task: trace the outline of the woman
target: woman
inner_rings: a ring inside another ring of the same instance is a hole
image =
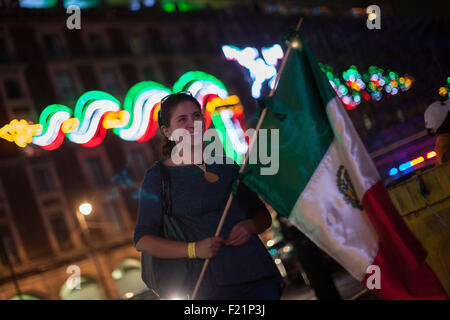
[[[163,99],[158,119],[160,129],[166,139],[163,148],[164,163],[169,170],[171,187],[172,213],[188,242],[172,241],[159,236],[161,221],[161,163],[157,161],[146,173],[141,190],[138,217],[134,235],[134,242],[137,250],[159,258],[192,258],[193,273],[191,286],[193,291],[205,259],[211,259],[204,278],[197,295],[197,299],[279,299],[285,283],[271,257],[257,235],[269,228],[272,221],[269,213],[257,195],[240,183],[237,201],[233,201],[219,237],[214,235],[240,167],[234,162],[228,164],[223,156],[222,163],[205,164],[201,165],[194,163],[194,151],[205,146],[201,137],[194,135],[194,122],[199,121],[202,125],[202,138],[205,131],[205,122],[199,102],[188,93],[176,93]],[[181,143],[184,139],[190,139],[192,150],[190,159],[183,158],[181,165],[170,156],[175,145]],[[174,142],[173,134],[175,129],[185,129],[189,133]],[[219,179],[206,179],[208,175]],[[195,257],[191,254],[194,246]]]

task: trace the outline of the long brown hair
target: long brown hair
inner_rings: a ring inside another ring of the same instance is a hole
[[[161,105],[160,110],[158,113],[158,124],[162,134],[161,126],[170,127],[170,122],[173,112],[179,103],[187,101],[194,103],[198,108],[201,113],[202,109],[200,103],[192,96],[188,94],[182,93],[175,93],[164,99]],[[163,157],[167,158],[171,156],[172,149],[176,146],[176,142],[169,140],[163,133],[164,142],[162,148],[162,153]]]

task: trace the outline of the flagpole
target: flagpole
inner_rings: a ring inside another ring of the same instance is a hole
[[[261,114],[259,118],[254,132],[251,141],[250,145],[247,151],[243,162],[239,171],[239,175],[243,173],[247,164],[250,153],[256,140],[258,132],[267,113],[267,107],[264,107]],[[281,64],[275,80],[274,85],[270,92],[268,96],[271,97],[273,96],[277,88],[278,82],[285,67],[286,62],[289,55],[292,49],[292,44],[290,42]],[[222,229],[225,220],[234,197],[233,193],[231,192],[229,197],[227,203],[216,231],[215,236],[219,235]],[[191,300],[195,299],[209,263],[210,259],[206,259],[203,266],[192,295]],[[301,25],[303,21],[303,17],[301,17],[296,27],[296,33],[300,30]],[[238,177],[236,182],[236,186],[238,186],[240,181]]]

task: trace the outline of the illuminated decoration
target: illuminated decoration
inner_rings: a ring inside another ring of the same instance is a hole
[[[216,122],[218,127],[222,129],[224,137],[229,136],[226,140],[231,142],[231,149],[236,148],[240,155],[247,147],[247,138],[244,134],[244,116],[242,104],[237,96],[228,96],[228,92],[224,84],[214,76],[200,71],[191,71],[180,77],[171,90],[162,85],[152,81],[139,82],[130,88],[125,97],[122,110],[120,101],[108,93],[101,91],[89,91],[80,96],[76,103],[74,110],[66,106],[58,104],[49,105],[42,112],[39,118],[39,124],[34,125],[23,120],[14,120],[9,124],[0,129],[0,137],[23,147],[31,143],[47,150],[54,150],[60,147],[66,137],[72,142],[87,147],[94,147],[99,145],[104,139],[109,128],[123,140],[142,142],[152,138],[158,129],[158,114],[161,99],[173,92],[189,90],[200,103],[204,109],[206,129],[210,126],[214,114],[216,114]]]
[[[136,11],[141,9],[141,6],[147,7],[151,7],[155,5],[156,0],[105,0],[106,5],[116,8],[127,8],[132,11]]]
[[[430,151],[432,152],[427,153],[427,159],[433,158],[437,156],[437,153],[434,151]]]
[[[439,88],[439,95],[445,98],[450,98],[450,77],[447,77],[447,83]]]
[[[86,202],[87,203],[84,203],[79,206],[79,210],[83,215],[87,215],[91,214],[92,210],[93,209],[91,204]]]
[[[232,139],[229,135],[227,139],[227,128],[221,116],[221,115],[225,110],[220,113],[215,110],[212,116],[212,121],[217,132],[219,139],[221,142],[226,155],[228,157],[232,158],[238,164],[242,163],[242,160],[245,155],[240,153],[234,149]]]
[[[103,140],[107,130],[101,125],[107,112],[116,112],[120,111],[120,102],[110,94],[100,91],[89,91],[82,95],[78,100],[75,107],[74,117],[80,119],[80,124],[76,131],[66,134],[69,140],[76,143],[81,144],[87,147],[94,147],[100,144]]]
[[[69,133],[77,130],[77,129],[79,125],[79,120],[76,118],[70,118],[62,123],[61,128],[62,132],[65,133]]]
[[[15,142],[17,146],[23,147],[32,142],[33,135],[40,134],[42,131],[42,125],[38,124],[33,125],[24,120],[17,121],[19,120],[14,119],[11,122],[0,129],[0,137],[5,139],[10,142]]]
[[[225,85],[221,81],[215,77],[211,75],[204,72],[198,71],[191,71],[184,74],[177,80],[173,86],[172,91],[175,92],[186,91],[190,91],[193,95],[201,104],[203,107],[205,97],[209,94],[215,94],[222,98],[228,97],[228,92]]]
[[[64,132],[62,131],[62,127],[63,123],[71,118],[72,114],[72,110],[65,106],[57,104],[53,104],[46,107],[42,112],[39,119],[39,122],[43,129],[41,135],[36,136],[32,138],[32,143],[41,147],[47,150],[53,150],[59,147],[62,143],[64,139]],[[65,124],[63,129],[66,130],[71,129],[72,126]]]
[[[87,9],[99,6],[100,2],[100,0],[63,0],[64,8],[67,8],[72,5],[78,6],[81,9]]]
[[[391,176],[395,175],[399,172],[397,168],[391,168],[389,172],[390,177]]]
[[[206,4],[201,2],[178,0],[161,0],[160,3],[161,9],[166,12],[174,12],[178,7],[178,11],[183,12],[197,10],[201,9],[206,7]]]
[[[36,9],[38,9],[51,8],[56,6],[58,0],[19,0],[19,6],[23,8]]]
[[[221,118],[232,144],[233,149],[240,155],[245,155],[248,148],[248,145],[245,139],[245,135],[236,118],[233,122],[233,112],[229,109],[225,109],[220,114]]]
[[[159,2],[162,10],[168,12],[173,12],[177,9],[182,12],[196,10],[205,8],[208,4],[194,1],[172,0],[163,0]],[[152,7],[156,4],[156,0],[104,0],[105,5],[115,8],[124,8],[133,11],[137,11],[144,7]],[[23,8],[32,9],[39,9],[52,8],[57,6],[59,0],[19,0],[19,6]],[[64,9],[72,5],[76,5],[82,9],[88,9],[101,6],[102,0],[63,0]],[[216,7],[217,3],[212,5]]]
[[[333,68],[328,65],[318,62],[319,66],[326,75],[331,85],[343,103],[347,110],[355,109],[361,102],[363,97],[367,102],[371,99],[376,101],[380,101],[382,97],[383,88],[386,94],[396,95],[401,91],[406,91],[410,89],[414,80],[411,76],[407,75],[400,77],[398,73],[389,70],[386,77],[384,74],[384,70],[376,66],[370,66],[368,72],[362,75],[358,72],[357,67],[353,65],[341,74],[345,82],[341,82],[339,78],[333,73]]]
[[[105,129],[121,128],[125,126],[129,121],[130,117],[130,113],[126,110],[122,110],[118,112],[107,112],[105,116],[104,120],[102,124]]]
[[[407,75],[400,77],[398,73],[389,70],[385,76],[384,70],[376,66],[371,66],[366,74],[360,74],[356,66],[353,65],[348,69],[342,73],[343,82],[333,71],[333,68],[326,64],[318,62],[319,66],[325,74],[336,93],[343,103],[347,110],[355,109],[361,103],[362,99],[379,101],[382,97],[382,92],[384,89],[385,94],[396,95],[401,91],[406,91],[410,89],[414,80],[411,76]],[[251,90],[253,98],[260,98],[262,86],[265,81],[269,79],[269,88],[273,89],[277,72],[275,67],[279,59],[283,59],[283,49],[277,44],[269,48],[262,48],[261,50],[264,60],[259,57],[259,53],[257,49],[253,47],[248,47],[241,49],[234,46],[226,45],[222,46],[222,50],[227,60],[235,61],[247,69],[253,82]],[[439,91],[449,95],[448,87]]]
[[[411,160],[400,164],[398,168],[392,168],[388,171],[390,176],[394,176],[398,174],[399,172],[403,172],[425,161],[425,157],[421,156]],[[426,158],[427,159],[431,159],[435,157],[436,157],[437,153],[435,151],[431,151],[427,153]]]
[[[267,80],[269,81],[269,87],[272,89],[274,85],[274,81],[276,77],[277,72],[275,67],[279,59],[282,59],[284,54],[280,45],[276,44],[269,48],[262,48],[261,51],[264,59],[260,58],[258,50],[252,47],[247,47],[242,50],[234,46],[226,45],[222,46],[222,50],[227,60],[239,62],[238,63],[247,69],[253,82],[251,90],[252,95],[255,99],[260,98],[263,83]]]
[[[130,121],[123,129],[114,129],[113,132],[119,135],[123,139],[127,141],[137,141],[141,142],[146,141],[154,135],[157,129],[157,122],[153,121],[154,119],[153,115],[155,107],[161,100],[164,97],[171,93],[170,89],[167,88],[162,85],[152,81],[143,81],[131,87],[126,96],[124,102],[124,110],[130,114]]]

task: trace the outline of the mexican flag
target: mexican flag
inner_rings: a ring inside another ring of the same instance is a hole
[[[349,273],[382,299],[447,299],[447,295],[435,275],[425,261],[426,253],[396,211],[373,163],[345,110],[307,46],[300,42],[300,46],[290,54],[274,95],[261,101],[269,109],[260,129],[279,129],[279,143],[268,141],[268,154],[279,152],[279,166],[276,174],[263,174],[265,165],[249,162],[240,178],[245,184],[258,194],[280,214],[284,216],[318,246],[343,266]]]

